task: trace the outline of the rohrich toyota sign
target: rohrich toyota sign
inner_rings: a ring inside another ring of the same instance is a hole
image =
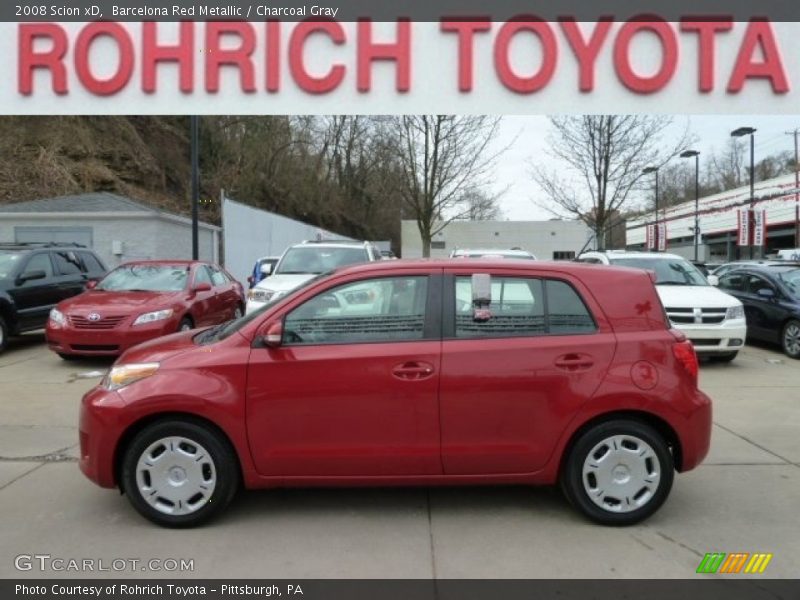
[[[4,84],[0,90],[0,111],[7,113],[130,113],[132,106],[120,100],[136,101],[136,113],[208,113],[230,111],[247,113],[400,112],[733,112],[795,112],[800,104],[792,83],[800,77],[800,23],[691,18],[669,23],[651,15],[620,22],[611,19],[583,24],[568,18],[549,23],[529,15],[508,21],[469,20],[430,22],[338,22],[330,19],[293,22],[270,21],[26,23],[0,23],[0,50],[13,61],[3,61]]]

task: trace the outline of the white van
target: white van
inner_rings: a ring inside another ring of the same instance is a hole
[[[696,267],[687,260],[677,255],[664,253],[615,251],[601,252],[592,251],[582,254],[577,260],[582,262],[639,268],[654,271],[656,275],[656,288],[672,326],[683,332],[693,344],[698,355],[703,355],[719,361],[732,361],[744,344],[746,336],[746,323],[743,305],[739,300],[711,285]]]
[[[790,249],[782,249],[777,252],[777,257],[779,260],[796,261],[800,261],[800,248],[794,248]]]

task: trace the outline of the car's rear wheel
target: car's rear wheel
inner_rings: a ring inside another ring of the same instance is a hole
[[[178,331],[181,332],[189,331],[194,328],[194,324],[191,318],[185,316],[180,322],[178,327]]]
[[[733,352],[731,353],[712,355],[711,360],[715,362],[723,362],[728,363],[733,361],[737,356],[739,352]]]
[[[0,352],[4,351],[7,347],[9,332],[8,327],[3,317],[0,315]]]
[[[793,319],[785,324],[782,333],[782,347],[785,354],[790,357],[796,359],[800,359],[800,321]]]
[[[656,430],[646,424],[635,420],[621,419],[598,424],[582,434],[572,447],[562,473],[561,484],[565,494],[572,504],[593,521],[608,525],[630,525],[651,516],[665,501],[670,491],[674,475],[673,459],[666,441]]]
[[[235,454],[227,440],[207,426],[194,421],[166,420],[150,425],[135,436],[124,454],[122,466],[122,485],[134,508],[146,518],[160,525],[172,527],[191,527],[208,520],[227,506],[238,488],[239,472]]]

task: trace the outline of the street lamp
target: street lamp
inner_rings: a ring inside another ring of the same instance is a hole
[[[757,129],[750,127],[739,127],[731,132],[731,137],[739,138],[749,134],[750,138],[750,168],[749,172],[750,178],[750,202],[749,200],[750,209],[752,210],[754,203],[754,134]],[[753,246],[749,244],[749,254],[751,259],[754,258]]]
[[[680,154],[681,159],[695,157],[695,198],[694,233],[694,261],[698,262],[699,226],[699,158],[700,152],[693,150],[686,150]]]
[[[659,170],[659,167],[647,167],[642,170],[642,174],[648,174],[655,173],[655,223],[656,231],[658,230],[658,226],[659,194],[659,178],[658,174]],[[658,249],[656,246],[656,252]]]

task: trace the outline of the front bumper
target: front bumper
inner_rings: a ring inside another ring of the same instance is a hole
[[[264,306],[267,302],[261,302],[249,299],[248,299],[246,303],[246,307],[245,314],[249,314],[259,309]]]
[[[79,422],[79,432],[80,448],[79,467],[85,476],[101,487],[112,488],[116,485],[115,475],[114,452],[125,425],[121,420],[120,416],[125,405],[119,394],[96,386],[84,395],[81,402]]]
[[[693,344],[698,354],[726,354],[739,351],[745,343],[747,329],[745,319],[730,319],[718,324],[672,324],[672,327],[682,332]]]
[[[54,326],[52,322],[48,322],[46,329],[46,337],[49,348],[56,353],[73,356],[118,356],[130,348],[144,342],[173,333],[177,330],[178,325],[173,318],[150,324],[133,326],[123,323],[113,329],[98,330],[86,329],[77,329],[70,325],[62,326]]]

